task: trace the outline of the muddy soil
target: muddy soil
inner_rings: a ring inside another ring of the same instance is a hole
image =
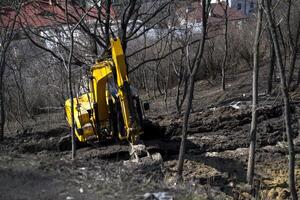
[[[124,199],[153,199],[164,196],[165,199],[251,199],[254,193],[259,199],[289,199],[289,193],[287,179],[287,148],[285,130],[282,115],[282,103],[278,96],[260,95],[260,107],[258,113],[258,141],[256,179],[256,189],[251,191],[245,182],[251,115],[251,107],[250,84],[247,72],[243,77],[230,83],[232,88],[225,92],[201,82],[196,83],[195,102],[190,119],[190,127],[188,136],[183,183],[176,183],[175,178],[181,131],[181,116],[177,114],[174,105],[170,104],[167,112],[162,112],[164,108],[163,97],[159,97],[152,101],[152,110],[146,114],[148,120],[145,124],[145,133],[142,138],[151,153],[160,152],[164,162],[148,163],[144,165],[128,165],[125,161],[129,160],[128,145],[119,143],[101,144],[95,143],[78,149],[76,160],[71,160],[69,151],[59,151],[57,144],[61,136],[68,134],[68,129],[62,121],[63,113],[53,113],[55,117],[48,117],[53,121],[42,120],[34,122],[34,128],[7,133],[4,142],[0,144],[0,199],[28,200],[33,199]],[[295,137],[297,188],[300,192],[300,138],[298,130],[298,122],[300,118],[300,105],[298,99],[292,99],[294,103],[292,107],[294,137]],[[170,90],[170,102],[174,102],[174,96]],[[208,91],[205,94],[198,88],[204,88]],[[291,96],[297,98],[297,92]]]

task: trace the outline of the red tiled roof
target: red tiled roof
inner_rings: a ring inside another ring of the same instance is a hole
[[[49,4],[49,1],[42,1],[34,0],[22,4],[17,20],[16,27],[19,28],[21,27],[21,24],[26,27],[30,27],[35,28],[43,27],[52,26],[60,24],[66,24],[65,9],[65,5],[64,0],[57,1],[56,0],[57,4]],[[84,13],[88,11],[88,13],[85,19],[86,21],[94,19],[98,17],[98,10],[94,6],[91,10],[85,10],[77,5],[73,4],[68,4],[69,22],[76,23],[84,14]],[[4,27],[11,23],[14,18],[16,14],[15,10],[6,7],[1,9],[0,14],[0,26]],[[111,18],[115,19],[115,13],[112,7],[111,10]],[[101,6],[101,15],[104,16],[105,14],[105,8]]]

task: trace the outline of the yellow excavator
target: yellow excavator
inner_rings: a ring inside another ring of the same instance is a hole
[[[97,60],[95,64],[91,67],[88,88],[85,92],[73,99],[74,107],[74,113],[75,135],[78,142],[83,143],[87,142],[93,138],[97,138],[100,142],[109,139],[124,141],[128,141],[131,147],[130,154],[134,156],[137,160],[139,154],[144,151],[149,156],[151,156],[143,144],[139,144],[139,137],[143,132],[143,111],[139,97],[135,88],[131,86],[128,78],[124,54],[121,43],[120,38],[111,38],[110,56],[101,60]],[[72,127],[72,117],[71,98],[65,101],[65,110],[67,121],[70,127]],[[148,105],[145,103],[145,109],[148,109]]]

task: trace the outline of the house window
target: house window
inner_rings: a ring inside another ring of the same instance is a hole
[[[254,7],[254,2],[251,2],[250,4],[250,8],[253,9]]]
[[[242,5],[240,4],[242,3],[238,3],[237,6],[237,10],[241,10]]]

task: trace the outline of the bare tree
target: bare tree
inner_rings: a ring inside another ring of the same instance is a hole
[[[202,7],[201,5],[202,13],[202,30],[201,40],[198,44],[195,57],[194,58],[191,67],[191,69],[189,69],[189,80],[187,94],[187,104],[184,115],[182,131],[181,142],[179,153],[177,168],[177,176],[178,180],[182,180],[182,177],[184,161],[185,148],[187,136],[189,120],[189,116],[191,111],[192,105],[193,96],[195,80],[196,73],[197,73],[202,60],[206,38],[207,32],[207,22],[210,4],[210,0],[202,0]]]
[[[257,114],[258,92],[258,84],[259,62],[259,41],[261,32],[262,20],[262,16],[263,12],[262,8],[263,0],[259,0],[258,2],[258,6],[257,21],[255,37],[253,49],[253,68],[252,95],[252,117],[250,135],[250,142],[248,159],[247,178],[247,182],[253,187],[254,172],[255,160],[256,139],[257,119]]]
[[[271,14],[271,0],[265,0],[266,4],[265,5],[265,11],[270,29],[271,34],[274,45],[275,53],[276,54],[277,66],[279,68],[280,80],[281,91],[284,104],[284,117],[285,122],[287,139],[288,143],[289,159],[289,175],[288,180],[289,178],[289,184],[291,195],[293,200],[297,200],[297,193],[295,179],[295,154],[294,150],[293,137],[291,123],[291,118],[290,105],[288,89],[285,75],[283,62],[279,44],[278,35],[276,28],[275,22]]]

